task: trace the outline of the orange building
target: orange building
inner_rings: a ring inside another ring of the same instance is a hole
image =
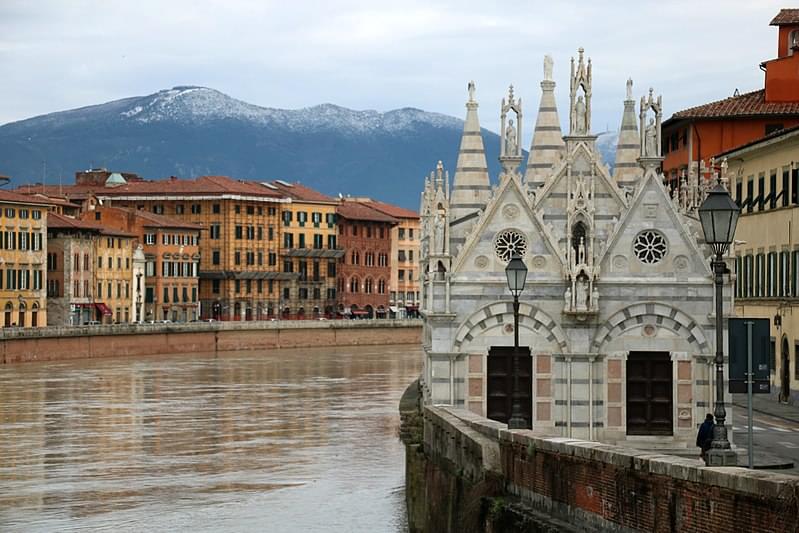
[[[136,244],[142,245],[145,258],[144,285],[144,303],[143,321],[169,320],[173,322],[185,322],[198,319],[200,305],[198,287],[200,226],[169,217],[154,214],[147,211],[101,205],[90,200],[85,211],[81,215],[81,219],[110,228],[114,228],[136,236]],[[141,284],[141,280],[135,279],[136,285]]]
[[[778,35],[777,58],[762,62],[760,67],[764,72],[764,88],[741,94],[737,92],[732,97],[679,111],[663,123],[663,172],[671,186],[677,186],[682,172],[721,153],[745,144],[781,129],[799,125],[799,9],[783,9],[769,24],[779,28]]]

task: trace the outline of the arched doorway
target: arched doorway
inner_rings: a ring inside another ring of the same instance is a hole
[[[373,307],[370,305],[366,305],[365,308],[366,314],[366,318],[372,319],[373,317],[374,319],[374,314]]]
[[[25,327],[26,313],[26,306],[24,302],[20,302],[19,310],[18,315],[18,320],[17,325],[20,327]]]
[[[790,354],[789,345],[787,337],[783,337],[781,347],[781,387],[780,396],[783,401],[787,401],[790,396]]]
[[[233,319],[236,320],[240,320],[241,316],[241,305],[239,302],[235,302],[234,307],[234,315]]]
[[[38,303],[34,302],[32,306],[31,323],[31,327],[38,327],[38,312],[39,308]]]
[[[9,302],[5,305],[4,316],[4,326],[9,328],[12,324],[13,305]]]

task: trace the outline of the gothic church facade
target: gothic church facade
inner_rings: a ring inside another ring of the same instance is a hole
[[[551,59],[545,57],[541,99],[526,167],[522,171],[522,102],[511,89],[501,105],[501,173],[493,186],[489,177],[478,118],[474,84],[470,82],[464,129],[452,185],[441,164],[425,181],[420,210],[422,222],[421,260],[425,356],[422,385],[426,402],[459,406],[503,422],[509,414],[514,334],[513,308],[504,270],[512,255],[519,254],[529,269],[525,289],[520,296],[519,339],[523,409],[532,428],[554,435],[616,443],[652,442],[668,447],[692,446],[696,428],[713,406],[714,284],[696,213],[705,192],[697,191],[689,198],[668,192],[658,171],[662,159],[660,138],[661,100],[650,90],[636,113],[629,80],[613,175],[602,162],[591,127],[592,65],[580,48],[578,58],[571,60],[569,130],[563,137],[555,101]],[[730,310],[730,291],[725,286],[725,309]]]

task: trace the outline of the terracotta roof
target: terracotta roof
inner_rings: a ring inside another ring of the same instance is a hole
[[[236,194],[269,198],[284,198],[283,194],[278,191],[272,190],[257,182],[238,180],[223,176],[203,176],[195,179],[187,179],[169,178],[161,180],[152,180],[132,181],[125,184],[113,187],[107,187],[100,185],[74,185],[64,186],[54,185],[36,186],[37,191],[47,195],[62,196],[68,199],[84,200],[92,194],[111,197],[116,196],[135,195],[152,196],[173,194],[192,195]],[[28,187],[20,187],[21,191]]]
[[[765,102],[765,89],[755,91],[690,108],[674,113],[669,120],[691,118],[711,118],[780,115],[794,115],[799,116],[799,99],[795,102]]]
[[[387,222],[393,224],[400,222],[396,219],[361,202],[355,201],[342,201],[337,207],[337,214],[341,217],[353,220],[361,220],[381,222]]]
[[[102,235],[124,237],[137,237],[137,235],[130,233],[92,221],[77,219],[55,213],[49,213],[48,218],[48,228],[80,229],[81,230],[96,231]]]
[[[273,181],[268,184],[276,188],[280,193],[293,199],[293,200],[315,202],[320,202],[335,203],[338,201],[334,198],[298,183],[288,184],[287,182]]]
[[[146,221],[143,225],[147,227],[177,228],[186,229],[201,230],[202,226],[183,221],[176,218],[155,214],[147,211],[130,208],[118,207],[110,206],[112,207],[101,207],[102,210],[111,209],[131,213],[135,216]]]
[[[772,20],[769,25],[775,26],[795,24],[799,24],[799,9],[792,8],[794,9],[781,9],[779,13]]]
[[[45,199],[39,198],[33,198],[30,196],[16,192],[4,190],[0,190],[0,202],[11,203],[18,203],[32,205],[54,205],[55,202],[51,202]]]
[[[397,218],[403,218],[418,219],[419,217],[418,213],[414,211],[382,202],[375,201],[364,202],[367,205],[390,216]]]

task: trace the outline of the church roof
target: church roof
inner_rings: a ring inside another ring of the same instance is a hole
[[[769,25],[775,26],[786,25],[799,24],[799,9],[795,9],[785,8],[786,9],[781,9],[779,13],[773,18]]]
[[[795,102],[765,102],[765,89],[761,89],[686,109],[673,114],[671,118],[663,124],[666,125],[674,120],[696,118],[717,118],[763,116],[799,115],[799,99]]]

